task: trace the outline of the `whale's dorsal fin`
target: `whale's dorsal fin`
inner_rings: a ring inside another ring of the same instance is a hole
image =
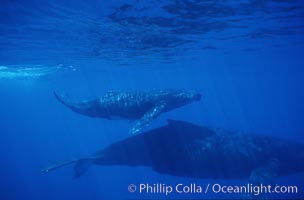
[[[167,120],[168,126],[175,128],[191,129],[191,130],[195,129],[203,131],[204,129],[204,132],[208,131],[209,128],[207,127],[200,126],[190,121],[191,122],[186,121],[178,120],[169,119]]]
[[[189,125],[195,125],[193,123],[180,120],[168,119],[167,120],[168,125],[182,125],[180,124]]]
[[[151,121],[159,116],[163,111],[167,104],[166,102],[163,102],[154,107],[146,113],[144,115],[141,119],[138,120],[129,132],[129,134],[135,134],[139,132],[144,127],[148,125]]]
[[[118,94],[123,92],[124,91],[114,90],[110,90],[105,93],[106,94]]]

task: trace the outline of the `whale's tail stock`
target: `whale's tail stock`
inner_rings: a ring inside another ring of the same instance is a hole
[[[87,102],[73,102],[68,99],[65,95],[60,94],[55,91],[54,90],[54,95],[58,101],[62,103],[64,105],[69,108],[73,111],[79,113],[79,114],[88,115],[90,116],[90,113],[87,108],[88,108],[88,106]]]
[[[53,93],[57,100],[63,104],[64,105],[70,108],[73,108],[74,107],[74,103],[70,102],[64,95],[60,94],[55,91]]]
[[[74,167],[74,178],[77,178],[83,175],[88,169],[93,159],[94,158],[83,158],[79,159],[75,159],[67,161],[66,161],[53,165],[50,166],[41,170],[41,171],[45,173],[56,170],[57,169],[70,165],[75,164]]]

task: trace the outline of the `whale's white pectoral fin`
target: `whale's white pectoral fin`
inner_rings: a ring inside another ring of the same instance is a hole
[[[142,130],[141,129],[149,124],[152,120],[156,118],[161,114],[165,107],[166,107],[167,103],[164,102],[164,103],[159,104],[146,113],[141,119],[139,119],[129,132],[129,134],[135,134]]]
[[[68,161],[62,162],[58,164],[50,166],[41,170],[41,171],[46,173],[63,167],[68,165],[75,164],[74,168],[75,174],[74,173],[74,178],[78,178],[79,177],[85,173],[92,162],[93,161],[99,157],[94,156],[90,156],[90,157],[83,158],[70,160]]]
[[[50,166],[41,170],[43,172],[49,172],[65,166],[75,163],[79,160],[77,159],[72,159],[74,160],[65,161],[55,165]]]
[[[254,186],[260,186],[261,184],[267,187],[269,186],[267,185],[273,186],[276,178],[277,178],[278,174],[279,166],[279,162],[277,159],[273,159],[268,162],[267,163],[267,164],[257,168],[252,171],[250,176],[249,183],[253,185]],[[266,193],[264,194],[256,194],[248,193],[243,196],[246,199],[265,199],[265,195],[267,195]]]
[[[277,175],[279,168],[279,161],[276,159],[272,159],[265,165],[257,168],[251,172],[250,181],[251,183],[256,184],[261,184],[269,185],[273,184],[274,181],[277,176]]]

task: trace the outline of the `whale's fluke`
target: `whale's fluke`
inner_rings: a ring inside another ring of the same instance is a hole
[[[87,159],[80,159],[82,160],[78,160],[74,166],[74,178],[78,178],[87,172],[88,169],[91,163],[91,160]]]

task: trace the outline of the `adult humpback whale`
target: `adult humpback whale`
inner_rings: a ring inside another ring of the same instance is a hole
[[[74,111],[81,114],[92,117],[96,117],[110,119],[121,119],[138,120],[130,131],[131,134],[137,133],[145,126],[149,124],[153,119],[157,118],[160,114],[177,108],[201,99],[201,94],[192,91],[180,90],[155,90],[147,92],[108,92],[103,96],[96,99],[75,103],[68,100],[65,97],[54,92],[55,97],[62,103]]]
[[[117,165],[140,166],[150,167],[155,171],[161,173],[184,177],[222,179],[248,179],[253,183],[269,183],[277,176],[283,176],[304,171],[304,144],[271,137],[250,135],[241,133],[232,132],[228,130],[199,126],[187,122],[179,121],[169,120],[167,125],[114,143],[90,156],[73,160],[58,165],[50,166],[42,171],[47,172],[69,164],[75,163],[75,177],[81,176],[87,169],[90,164],[103,165]]]

